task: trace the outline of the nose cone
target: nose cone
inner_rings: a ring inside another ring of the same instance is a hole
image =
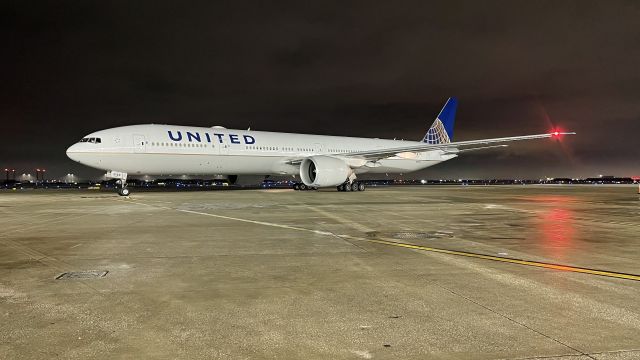
[[[66,151],[67,156],[72,160],[78,162],[80,162],[79,157],[79,144],[73,144],[73,145],[69,147]]]

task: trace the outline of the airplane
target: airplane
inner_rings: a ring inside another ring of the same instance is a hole
[[[300,180],[293,187],[297,190],[307,190],[335,186],[339,192],[365,191],[365,183],[357,180],[357,176],[366,173],[406,173],[420,170],[457,157],[460,153],[506,146],[507,142],[557,137],[576,133],[557,131],[541,134],[452,142],[453,130],[458,101],[455,97],[450,97],[421,141],[412,141],[300,134],[227,129],[221,126],[205,127],[178,126],[154,124],[124,126],[98,131],[87,135],[67,149],[66,153],[69,158],[79,163],[98,169],[107,170],[107,177],[117,179],[120,185],[118,192],[122,197],[130,194],[126,181],[128,175],[159,175],[182,174],[211,176],[216,175],[228,175],[231,180],[241,176],[299,176]]]

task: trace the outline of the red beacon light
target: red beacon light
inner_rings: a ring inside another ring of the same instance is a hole
[[[569,132],[565,132],[561,129],[554,129],[548,134],[552,137],[558,138],[562,138],[565,135],[571,135],[576,133]]]

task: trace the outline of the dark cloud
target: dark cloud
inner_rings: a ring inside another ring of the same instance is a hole
[[[149,122],[232,127],[342,135],[419,139],[449,95],[461,98],[455,138],[466,139],[544,132],[557,125],[580,133],[561,144],[551,142],[516,144],[504,151],[475,152],[425,171],[426,177],[496,177],[587,176],[601,173],[640,175],[637,138],[640,128],[640,26],[640,5],[634,1],[524,1],[360,2],[228,3],[208,2],[187,5],[177,2],[12,2],[1,4],[0,38],[2,42],[0,104],[3,133],[0,165],[24,169],[42,165],[61,173],[81,170],[63,154],[68,145],[90,131],[120,125]]]

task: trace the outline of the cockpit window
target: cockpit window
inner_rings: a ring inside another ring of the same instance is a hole
[[[84,138],[79,141],[80,142],[100,143],[101,143],[101,138],[97,138],[91,137],[93,138]]]

